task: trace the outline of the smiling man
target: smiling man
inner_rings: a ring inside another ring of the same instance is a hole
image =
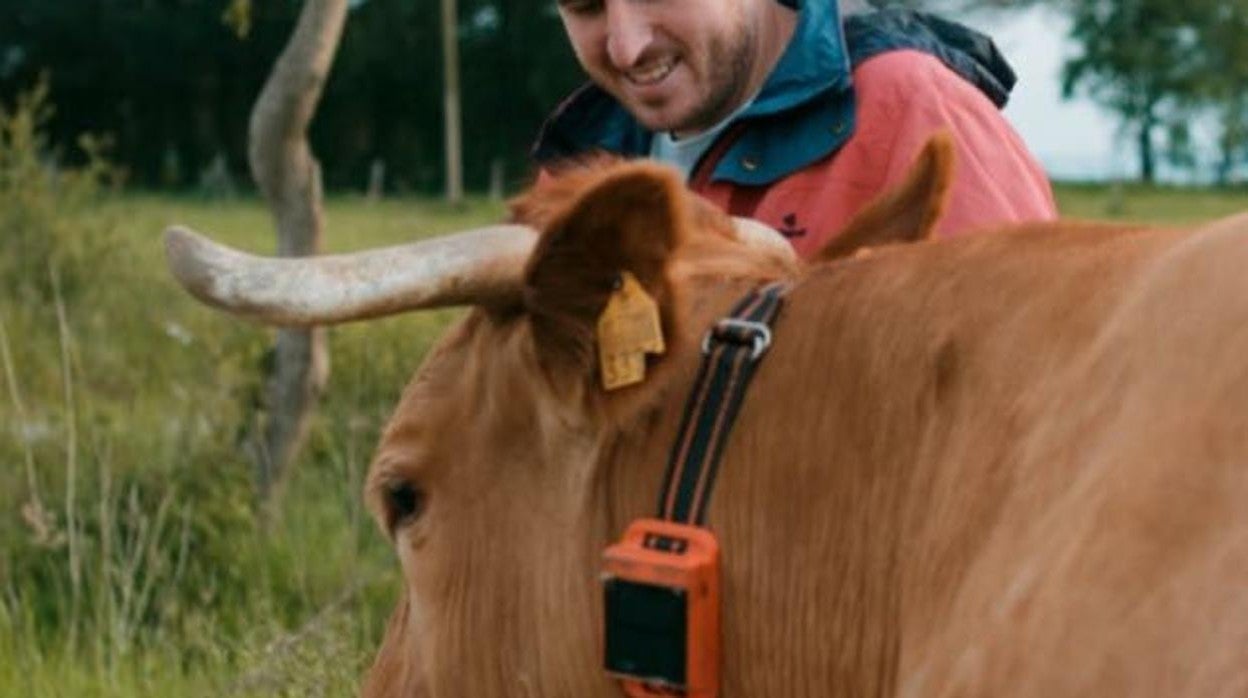
[[[575,54],[592,81],[565,101],[544,126],[533,153],[544,169],[593,152],[652,157],[679,167],[696,190],[731,214],[759,219],[787,235],[800,255],[820,249],[865,203],[902,178],[929,135],[942,128],[952,133],[959,156],[953,194],[937,234],[946,236],[1015,221],[1053,218],[1056,214],[1050,186],[1041,168],[1000,113],[1016,77],[988,38],[958,24],[926,14],[902,10],[872,11],[858,0],[682,0],[557,0],[559,12]]]
[[[647,130],[666,132],[678,137],[706,131],[720,122],[737,107],[745,104],[759,90],[792,37],[797,17],[796,12],[775,2],[747,2],[716,0],[684,0],[665,2],[635,2],[612,0],[561,0],[558,6],[576,55],[592,79],[621,103]]]

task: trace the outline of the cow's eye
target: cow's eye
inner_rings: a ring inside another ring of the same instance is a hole
[[[404,481],[398,481],[388,486],[386,490],[386,502],[390,527],[390,531],[396,531],[416,521],[424,511],[426,502],[426,495],[424,491],[410,482]]]

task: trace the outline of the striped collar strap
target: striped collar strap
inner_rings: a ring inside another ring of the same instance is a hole
[[[695,526],[702,525],[723,450],[753,374],[772,342],[771,325],[780,309],[788,283],[777,282],[751,292],[709,330],[703,342],[703,361],[686,405],[678,438],[670,453],[664,485],[659,503],[659,518]],[[650,544],[655,547],[664,547],[657,539]]]

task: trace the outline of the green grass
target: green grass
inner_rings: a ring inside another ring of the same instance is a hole
[[[249,466],[236,441],[260,387],[260,369],[272,332],[207,310],[180,290],[164,270],[159,232],[169,223],[182,222],[227,243],[264,254],[274,248],[269,215],[256,200],[215,201],[148,195],[105,196],[74,207],[29,191],[0,213],[27,207],[22,218],[0,218],[0,234],[60,236],[97,236],[109,253],[88,247],[9,265],[0,276],[0,455],[9,466],[0,475],[0,696],[351,695],[376,645],[400,583],[391,553],[362,508],[361,483],[380,428],[428,346],[459,311],[428,312],[331,329],[332,374],[308,444],[293,471],[274,528],[263,532],[254,511]],[[334,198],[327,205],[329,251],[344,251],[400,242],[500,219],[502,206],[478,200],[459,210],[432,201]],[[1174,223],[1205,220],[1248,208],[1248,191],[1059,186],[1057,190],[1065,215]]]
[[[1130,184],[1121,185],[1093,184],[1063,184],[1054,188],[1062,216],[1078,218],[1126,220],[1164,225],[1197,223],[1248,210],[1248,188],[1216,188],[1198,189]]]
[[[179,289],[164,270],[159,231],[170,222],[186,223],[225,242],[263,253],[272,248],[271,222],[259,201],[209,202],[186,198],[110,196],[82,208],[27,217],[45,225],[51,215],[78,234],[107,237],[114,254],[77,263],[74,258],[21,269],[0,299],[0,347],[9,370],[0,372],[0,454],[9,465],[0,475],[0,696],[350,695],[367,665],[399,588],[397,566],[361,503],[362,480],[379,431],[424,351],[458,311],[422,313],[330,330],[332,372],[323,407],[285,492],[276,525],[266,533],[258,523],[247,461],[236,441],[261,384],[258,375],[272,332],[207,310]],[[461,210],[422,200],[369,202],[346,198],[329,201],[327,248],[336,251],[391,244],[499,219],[502,207],[477,200]]]

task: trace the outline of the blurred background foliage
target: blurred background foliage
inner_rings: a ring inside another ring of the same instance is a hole
[[[58,108],[49,125],[49,136],[63,158],[76,158],[70,147],[80,132],[110,134],[114,161],[123,167],[131,184],[147,188],[189,188],[223,167],[246,183],[246,125],[253,100],[289,35],[302,3],[289,0],[0,0],[0,98],[11,99],[46,75]],[[311,133],[312,147],[322,161],[328,188],[364,190],[373,161],[385,163],[390,192],[438,190],[443,173],[441,57],[437,3],[409,0],[369,0],[353,3],[335,65]],[[553,3],[524,0],[459,0],[459,34],[463,80],[464,140],[467,188],[485,190],[492,162],[502,162],[508,182],[522,181],[528,173],[527,149],[547,111],[581,82],[581,73],[564,38]]]
[[[250,464],[238,442],[259,391],[271,333],[213,312],[187,297],[165,272],[157,234],[169,221],[180,220],[255,252],[272,247],[268,213],[259,201],[125,194],[117,188],[116,168],[97,154],[98,140],[81,136],[74,151],[59,151],[45,129],[52,111],[41,86],[0,109],[0,464],[0,681],[0,696],[350,695],[366,667],[399,588],[391,553],[362,506],[360,492],[377,433],[422,354],[458,312],[425,313],[332,330],[335,375],[279,517],[266,528],[259,524]],[[331,252],[375,246],[497,220],[501,205],[478,199],[455,209],[437,201],[345,197],[328,201]]]
[[[246,184],[246,125],[252,101],[290,32],[302,2],[293,0],[0,0],[0,98],[10,100],[45,75],[58,108],[47,128],[59,157],[74,157],[74,140],[85,131],[109,136],[113,159],[132,186],[182,190],[232,179]],[[1141,179],[1150,180],[1161,158],[1179,167],[1195,167],[1190,126],[1197,120],[1214,122],[1219,155],[1201,179],[1229,182],[1248,160],[1248,53],[1241,38],[1248,29],[1248,0],[875,0],[870,4],[914,7],[974,21],[977,12],[1008,12],[1041,5],[1068,18],[1072,52],[1065,60],[1063,88],[1069,96],[1089,98],[1116,115],[1137,151]],[[354,0],[337,58],[310,136],[331,190],[365,190],[376,162],[384,165],[388,192],[437,192],[443,173],[441,54],[437,3],[420,0]],[[462,75],[464,165],[467,190],[486,191],[493,168],[503,172],[503,183],[513,189],[531,174],[526,152],[547,112],[584,80],[562,33],[553,0],[457,0]]]
[[[0,0],[0,99],[10,100],[45,76],[58,108],[49,122],[49,136],[59,157],[71,157],[75,138],[84,131],[109,136],[112,156],[129,184],[152,189],[186,189],[231,179],[246,183],[246,125],[252,102],[288,36],[302,4],[297,0]],[[1073,53],[1066,57],[1062,83],[1067,95],[1087,97],[1114,114],[1136,145],[1141,179],[1150,181],[1160,158],[1180,167],[1193,166],[1191,124],[1198,119],[1216,123],[1218,158],[1208,179],[1225,182],[1248,160],[1248,51],[1242,37],[1248,29],[1248,0],[876,0],[871,4],[913,6],[965,19],[972,12],[1006,12],[1041,5],[1068,17]],[[384,164],[388,192],[435,192],[441,187],[443,167],[441,38],[438,34],[438,2],[411,0],[355,0],[311,136],[330,190],[365,190],[374,164]],[[485,191],[493,168],[503,172],[503,183],[513,189],[529,177],[528,148],[549,110],[583,82],[551,0],[458,0],[458,37],[463,73],[463,140],[467,190]]]

